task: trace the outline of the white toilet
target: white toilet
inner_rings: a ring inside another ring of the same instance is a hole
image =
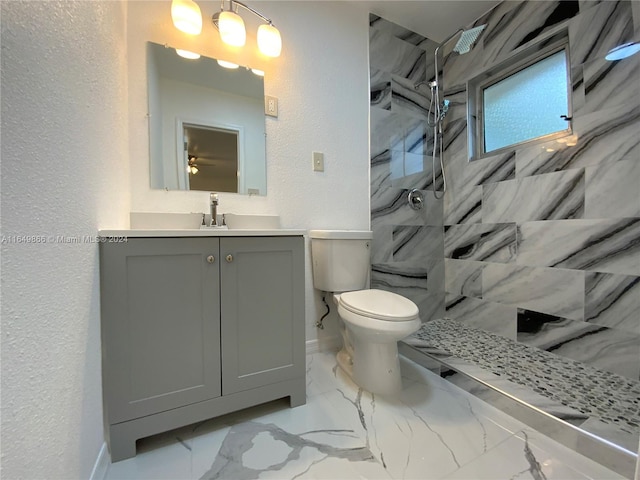
[[[334,230],[311,230],[309,234],[311,239],[314,288],[333,293],[333,300],[338,306],[338,313],[344,324],[341,328],[343,339],[343,348],[337,355],[338,364],[359,386],[373,393],[384,394],[394,394],[402,388],[397,346],[398,341],[418,330],[421,325],[418,308],[412,301],[398,294],[376,289],[365,290],[370,264],[370,244],[372,237],[372,231]]]

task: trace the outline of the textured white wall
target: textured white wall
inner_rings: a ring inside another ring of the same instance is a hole
[[[48,236],[95,235],[100,226],[126,226],[129,203],[128,121],[126,97],[126,5],[118,2],[35,2],[1,1],[2,39],[1,97],[2,107],[1,152],[1,204],[2,236],[6,242],[24,235],[44,236],[45,244],[2,244],[2,338],[1,342],[2,479],[87,479],[103,441],[101,391],[99,313],[98,248],[97,243],[59,244]]]
[[[267,59],[256,54],[255,35],[258,23],[245,14],[248,33],[247,45],[242,49],[231,49],[222,44],[209,19],[220,6],[215,2],[199,2],[204,17],[203,32],[199,37],[191,38],[177,31],[171,24],[169,2],[129,2],[128,33],[132,191],[132,211],[202,212],[208,209],[208,192],[170,192],[149,189],[148,134],[146,99],[145,43],[149,41],[198,51],[211,57],[224,59],[265,70],[265,94],[279,97],[279,118],[266,118],[267,142],[267,196],[259,198],[220,193],[221,212],[250,213],[278,213],[284,227],[307,229],[316,228],[369,229],[368,52],[368,12],[360,2],[268,1],[253,2],[252,6],[271,19],[281,32],[283,40],[283,53],[278,59]],[[311,269],[307,253],[307,340],[315,340],[318,334],[327,338],[337,334],[333,321],[328,321],[328,328],[320,333],[313,325],[323,310],[312,284]],[[311,151],[322,151],[325,155],[325,173],[312,172]]]

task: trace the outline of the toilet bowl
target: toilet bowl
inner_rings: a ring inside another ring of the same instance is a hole
[[[338,306],[338,313],[345,326],[346,332],[343,331],[343,349],[338,355],[338,362],[342,369],[361,387],[373,393],[389,395],[399,392],[402,387],[397,342],[418,330],[421,324],[417,306],[406,298],[388,291],[371,289],[348,292],[334,295],[334,300]]]
[[[332,230],[310,230],[314,287],[319,290],[332,293],[342,323],[340,328],[343,339],[343,347],[337,355],[338,364],[359,386],[373,393],[390,395],[401,390],[401,378],[397,342],[418,330],[421,324],[418,307],[410,300],[398,294],[378,289],[365,289],[370,265],[370,251],[371,231]]]

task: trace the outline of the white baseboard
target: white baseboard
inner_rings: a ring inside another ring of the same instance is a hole
[[[106,443],[103,443],[97,458],[92,472],[89,480],[105,480],[109,467],[110,463],[110,458],[108,450]]]
[[[306,340],[306,354],[311,354],[321,352],[331,351],[335,351],[341,348],[342,340],[340,336],[335,336],[322,339],[321,341],[317,339],[313,340]]]

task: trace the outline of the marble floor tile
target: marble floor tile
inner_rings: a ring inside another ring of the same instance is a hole
[[[520,468],[527,444],[549,480],[563,478],[619,478],[606,469],[572,452],[556,454],[556,445],[518,421],[452,384],[426,368],[402,357],[403,390],[397,396],[385,397],[363,391],[336,365],[335,352],[322,352],[307,356],[308,396],[306,405],[291,409],[286,400],[275,401],[141,440],[136,457],[110,465],[106,480],[131,479],[267,479],[408,479],[481,478],[478,473],[487,471],[487,478],[508,478]]]
[[[473,478],[477,480],[494,480],[498,478],[527,478],[553,480],[606,478],[611,479],[620,479],[625,478],[602,467],[583,457],[574,457],[575,453],[550,439],[536,435],[535,431],[526,429],[510,437],[487,453],[444,478],[466,480]]]

